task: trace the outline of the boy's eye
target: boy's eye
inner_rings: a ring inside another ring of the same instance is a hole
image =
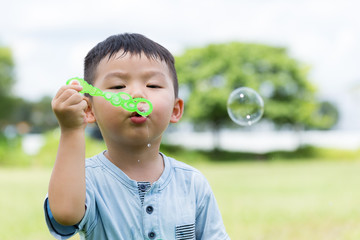
[[[120,85],[116,86],[110,87],[110,89],[121,89],[126,87],[122,85]]]
[[[162,88],[158,85],[151,84],[151,85],[146,86],[149,88]]]

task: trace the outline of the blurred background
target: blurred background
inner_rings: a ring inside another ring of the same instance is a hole
[[[180,123],[170,126],[164,137],[162,151],[201,170],[209,180],[217,197],[229,235],[233,239],[360,239],[359,195],[356,191],[360,184],[360,178],[357,173],[360,166],[360,74],[358,65],[360,52],[360,29],[359,2],[355,0],[309,1],[261,0],[187,1],[143,0],[127,1],[117,0],[91,1],[1,0],[0,35],[0,239],[52,239],[43,220],[42,205],[56,152],[59,134],[56,119],[52,112],[50,103],[57,90],[71,77],[83,75],[83,60],[88,51],[99,42],[111,35],[125,32],[140,33],[161,44],[174,53],[180,86],[180,95],[185,101],[185,115]],[[227,114],[226,101],[232,90],[245,86],[255,89],[265,101],[264,117],[258,123],[248,127],[241,127],[232,122]],[[95,125],[87,128],[87,156],[93,155],[105,149]]]

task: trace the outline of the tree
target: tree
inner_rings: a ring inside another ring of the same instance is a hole
[[[57,122],[51,108],[51,98],[47,97],[44,97],[37,102],[30,102],[18,97],[14,96],[12,92],[12,89],[15,83],[14,70],[14,63],[10,48],[4,47],[0,47],[0,138],[2,134],[2,130],[7,126],[22,123],[29,125],[33,132],[41,132],[53,128],[57,126]]]
[[[33,132],[42,132],[58,127],[58,123],[56,118],[52,110],[51,103],[52,98],[47,96],[43,96],[39,101],[31,103],[31,114],[30,118],[27,118],[31,125],[33,129]]]
[[[12,111],[14,108],[14,103],[13,98],[11,94],[11,90],[15,82],[14,75],[14,64],[10,48],[4,47],[0,47],[0,129],[7,125],[11,118]]]
[[[316,89],[310,82],[308,78],[309,67],[290,57],[285,48],[269,46],[260,44],[232,42],[224,44],[211,44],[202,48],[187,49],[181,56],[176,57],[176,65],[180,86],[186,86],[191,92],[187,100],[185,113],[184,117],[189,119],[196,125],[202,125],[207,124],[217,134],[221,127],[229,124],[230,120],[227,114],[226,104],[229,94],[238,87],[246,86],[254,89],[262,95],[265,103],[265,109],[263,118],[273,122],[277,126],[291,126],[295,127],[329,129],[337,122],[338,115],[335,107],[330,103],[323,103],[317,100],[315,95]]]
[[[11,51],[10,48],[6,47],[0,47],[0,96],[6,96],[10,95],[12,87],[13,86],[15,82],[14,77],[14,64]]]

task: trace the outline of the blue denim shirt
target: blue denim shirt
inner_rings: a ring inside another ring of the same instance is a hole
[[[146,182],[137,182],[132,180],[101,153],[91,158],[86,160],[86,212],[80,223],[75,226],[63,226],[57,223],[53,218],[46,198],[44,206],[46,222],[52,235],[59,239],[66,239],[78,232],[83,239],[103,240],[107,239],[126,240],[134,239],[165,240],[193,239],[200,240],[225,240],[229,238],[225,230],[219,209],[212,191],[205,177],[197,170],[181,162],[175,160],[162,154],[165,167],[161,177],[151,185]]]

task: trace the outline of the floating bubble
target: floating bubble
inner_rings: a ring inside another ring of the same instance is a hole
[[[148,103],[150,102],[145,101],[141,100],[143,101],[136,102],[137,113],[138,112],[145,113],[149,112],[149,111],[151,108],[150,104]]]
[[[240,87],[242,88],[235,89],[230,95],[228,99],[227,106],[227,110],[230,117],[232,121],[233,121],[239,125],[244,126],[250,126],[260,120],[263,114],[264,108],[264,103],[261,97],[257,92],[250,88],[246,87]]]

